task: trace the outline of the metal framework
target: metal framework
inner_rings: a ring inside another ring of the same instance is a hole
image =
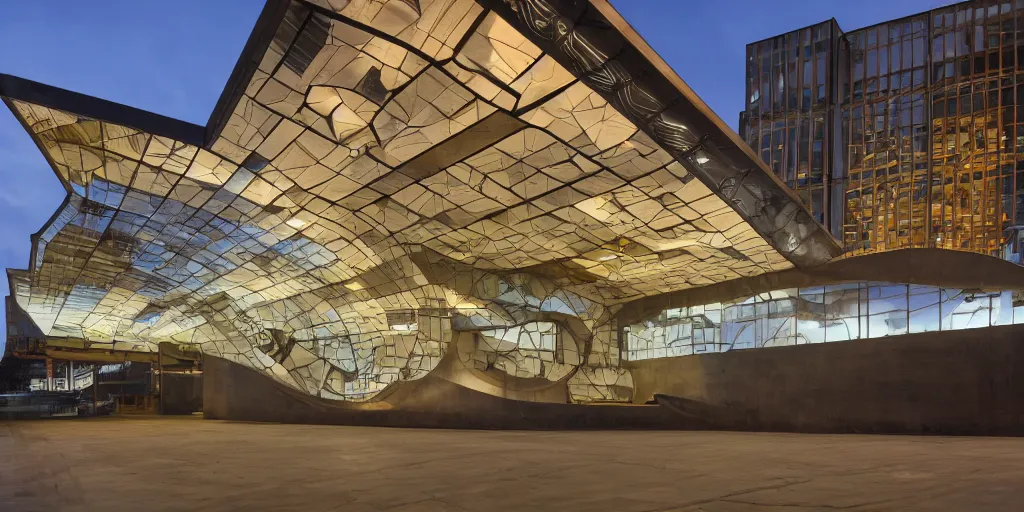
[[[63,206],[35,237],[28,270],[9,270],[12,296],[45,337],[77,339],[87,348],[153,352],[161,341],[184,344],[249,366],[311,395],[340,400],[368,400],[396,382],[423,377],[447,358],[472,371],[565,384],[573,401],[629,400],[633,384],[628,371],[620,367],[616,308],[633,299],[825,262],[839,252],[837,244],[773,175],[603,1],[583,2],[437,0],[269,1],[207,126],[201,127],[14,77],[0,76],[0,95],[28,130],[69,192]]]

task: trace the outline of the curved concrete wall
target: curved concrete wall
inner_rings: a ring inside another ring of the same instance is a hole
[[[634,378],[636,402],[645,402],[658,393],[683,398],[677,405],[697,416],[703,416],[716,428],[821,432],[877,432],[1024,435],[1024,325],[1011,326],[928,333],[843,342],[745,350],[716,354],[657,359],[628,363]]]
[[[636,405],[580,405],[555,402],[562,391],[557,383],[542,392],[504,392],[524,399],[502,398],[501,386],[473,381],[472,374],[449,369],[391,387],[372,402],[352,403],[318,399],[284,386],[248,368],[208,355],[204,363],[204,413],[207,418],[251,421],[442,428],[529,429],[722,429],[830,432],[1024,435],[1024,326],[1019,325],[831,343],[737,351],[729,353],[658,359],[629,363],[636,389]],[[474,389],[448,379],[454,376],[481,389]],[[653,401],[657,393],[662,406],[640,404]]]
[[[668,429],[695,428],[698,424],[657,405],[587,405],[533,402],[508,399],[480,392],[431,374],[419,380],[399,383],[382,393],[376,400],[362,403],[340,402],[315,398],[276,382],[253,370],[217,357],[205,356],[204,361],[204,417],[211,419],[299,423],[432,428],[521,429]]]

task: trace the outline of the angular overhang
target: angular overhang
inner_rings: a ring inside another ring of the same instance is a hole
[[[28,272],[9,272],[12,295],[44,333],[146,351],[162,341],[199,344],[216,355],[245,352],[254,365],[281,376],[295,341],[312,343],[309,359],[326,361],[352,382],[348,359],[382,365],[371,341],[397,335],[387,313],[503,301],[510,288],[541,305],[550,295],[598,320],[605,309],[634,299],[797,267],[810,269],[840,253],[837,242],[803,209],[799,201],[603,0],[584,2],[533,0],[369,0],[268,1],[207,126],[199,126],[14,77],[0,75],[0,95],[29,132],[69,192],[63,206],[34,237]],[[444,349],[433,346],[414,357],[415,348],[393,356],[426,370]],[[335,377],[321,367],[318,386]],[[492,287],[486,281],[517,284]]]

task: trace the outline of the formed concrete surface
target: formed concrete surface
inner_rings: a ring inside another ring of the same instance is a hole
[[[852,341],[763,348],[629,362],[635,387],[634,400],[643,403],[659,393],[740,412],[747,418],[743,423],[715,423],[719,428],[814,432],[981,434],[988,435],[1024,435],[1024,324],[984,328],[910,334]]]
[[[1024,439],[747,433],[616,431],[556,432],[427,430],[239,423],[183,418],[141,418],[135,417],[0,423],[0,511],[62,510],[162,510],[459,511],[466,510],[727,512],[780,510],[949,511],[1019,511],[1024,503]]]
[[[421,379],[399,382],[366,402],[349,402],[315,397],[269,378],[251,368],[213,356],[203,356],[203,417],[219,420],[362,426],[474,429],[530,430],[675,429],[702,426],[680,414],[660,406],[595,406],[565,403],[568,398],[564,380],[560,394],[554,387],[559,383],[546,381],[550,394],[543,390],[526,400],[507,398],[509,389],[496,386],[481,391],[467,386],[483,382],[470,375],[459,376],[449,369],[458,360],[456,351],[448,351],[436,369]],[[559,398],[561,403],[531,401],[544,395],[549,399]]]

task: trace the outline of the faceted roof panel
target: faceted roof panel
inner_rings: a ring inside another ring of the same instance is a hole
[[[70,194],[62,207],[35,239],[29,270],[10,272],[13,295],[46,335],[75,337],[117,348],[152,350],[156,342],[198,343],[214,354],[245,354],[254,365],[324,396],[363,396],[431,368],[444,351],[444,327],[418,335],[396,333],[403,312],[484,304],[506,292],[480,289],[481,278],[533,283],[525,294],[539,300],[556,292],[601,309],[645,296],[827,261],[837,251],[834,241],[698,99],[645,57],[632,31],[619,31],[607,8],[583,3],[570,9],[544,0],[366,0],[270,1],[207,127],[200,127],[12,77],[0,77],[0,94],[37,142]]]

